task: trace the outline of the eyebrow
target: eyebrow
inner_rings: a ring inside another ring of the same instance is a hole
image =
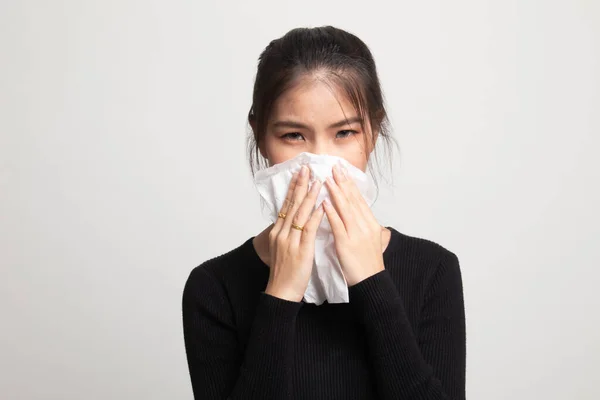
[[[305,129],[309,130],[310,128],[306,125],[299,122],[294,121],[290,120],[282,120],[280,121],[276,121],[273,123],[273,127],[281,127],[301,129]],[[332,124],[328,126],[328,129],[338,128],[355,123],[362,123],[362,118],[356,116],[351,118],[342,120]]]

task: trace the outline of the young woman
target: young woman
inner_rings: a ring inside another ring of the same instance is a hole
[[[202,263],[191,272],[183,292],[183,322],[186,351],[195,399],[386,399],[465,399],[465,319],[461,275],[457,256],[440,245],[380,225],[346,172],[336,167],[326,185],[332,199],[315,208],[319,182],[308,191],[309,170],[305,167],[293,177],[286,200],[276,222],[232,251]],[[260,56],[249,119],[252,130],[251,167],[263,161],[270,166],[289,160],[302,152],[339,156],[365,172],[377,140],[388,140],[386,113],[374,61],[366,45],[353,34],[331,27],[293,30],[269,44]],[[326,214],[335,237],[335,247],[349,290],[349,303],[316,305],[302,302],[313,264],[316,228]]]

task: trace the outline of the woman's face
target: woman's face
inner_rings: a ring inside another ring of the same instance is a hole
[[[268,159],[270,165],[278,164],[294,157],[302,152],[331,155],[344,158],[353,165],[365,172],[370,151],[373,147],[371,143],[370,123],[365,122],[365,132],[361,128],[356,111],[348,99],[339,92],[332,92],[332,87],[318,80],[312,80],[306,79],[288,90],[280,96],[274,105],[260,149],[262,156]],[[365,137],[370,139],[365,143]]]

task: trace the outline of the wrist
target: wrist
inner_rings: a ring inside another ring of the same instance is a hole
[[[275,287],[271,285],[267,285],[267,288],[265,289],[265,293],[271,296],[284,300],[292,302],[299,302],[303,299],[303,294],[299,294],[292,290],[280,288]]]
[[[348,283],[348,287],[352,287],[373,276],[385,270],[383,263],[378,266],[366,271],[361,271],[360,275],[350,277],[346,277],[347,283]]]

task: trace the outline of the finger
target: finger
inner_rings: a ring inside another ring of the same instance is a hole
[[[347,170],[343,165],[339,164],[334,167],[334,177],[339,186],[354,209],[361,214],[364,219],[368,222],[377,222],[369,206],[360,192],[356,183],[349,175]]]
[[[298,184],[299,179],[300,181],[300,175],[298,170],[297,172],[293,173],[288,190],[287,194],[281,209],[282,212],[285,213],[289,210],[293,202],[294,193]]]
[[[307,247],[314,246],[316,235],[318,228],[325,214],[325,211],[322,203],[318,208],[313,211],[309,219],[304,226],[304,228],[300,237],[300,245],[304,247],[309,246]]]
[[[294,192],[298,179],[298,174],[297,172],[292,175],[287,194],[283,204],[279,212],[287,216],[286,213],[293,197]],[[271,236],[276,237],[282,226],[284,222],[284,218],[278,217],[271,231]]]
[[[294,226],[304,227],[314,209],[315,204],[322,185],[321,181],[315,181],[312,186],[308,193],[302,202],[298,210],[294,215],[292,221],[292,229],[290,232],[290,238],[293,238],[298,243],[302,234],[302,230],[300,229],[294,228]]]
[[[283,222],[281,229],[281,233],[289,235],[294,214],[296,213],[305,197],[307,193],[308,187],[309,171],[308,167],[303,165],[300,170],[299,174],[292,198],[292,199],[286,212],[286,217]]]
[[[332,170],[334,181],[340,189],[347,201],[351,208],[357,208],[356,201],[352,192],[351,187],[354,183],[352,179],[348,178],[348,176],[340,163],[335,165]]]
[[[339,240],[347,237],[347,232],[344,224],[342,220],[336,210],[330,202],[326,199],[323,203],[325,212],[327,216],[328,220],[333,232],[335,240]]]
[[[348,231],[355,222],[352,207],[347,198],[335,181],[330,176],[326,180],[327,188],[328,188],[332,204],[335,208],[338,215],[343,222],[346,229]]]

